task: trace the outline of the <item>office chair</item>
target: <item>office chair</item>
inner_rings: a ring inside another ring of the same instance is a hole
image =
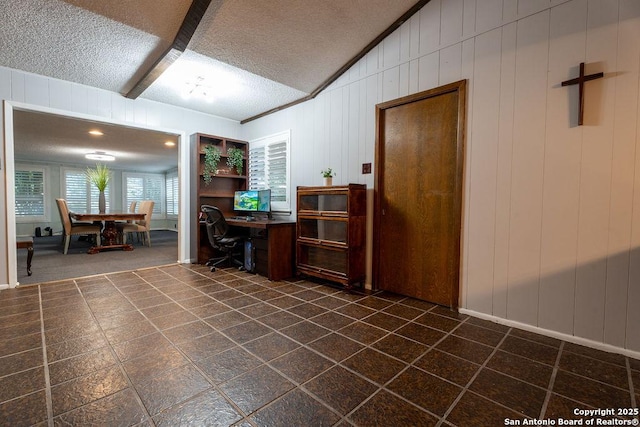
[[[224,253],[224,256],[209,259],[206,264],[213,271],[219,266],[224,263],[230,263],[230,265],[239,267],[239,269],[243,269],[243,262],[234,257],[237,250],[242,248],[242,244],[244,239],[244,235],[237,235],[233,234],[222,213],[219,208],[208,205],[202,205],[201,210],[206,216],[205,221],[208,239],[213,248]]]

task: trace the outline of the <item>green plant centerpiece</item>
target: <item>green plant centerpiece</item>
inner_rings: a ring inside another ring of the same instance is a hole
[[[86,176],[90,183],[96,186],[99,192],[99,213],[105,213],[106,209],[105,191],[108,184],[110,180],[110,171],[106,165],[96,164],[96,169],[87,168],[86,172]]]
[[[231,169],[235,169],[239,175],[243,175],[243,170],[244,150],[234,147],[229,147],[227,151],[227,164]]]
[[[332,171],[332,168],[328,168],[321,171],[323,178],[331,178],[335,176],[336,175],[334,171]]]
[[[336,175],[335,172],[333,172],[332,168],[327,168],[323,170],[322,169],[321,173],[324,179],[324,185],[327,186],[331,186],[332,184],[332,178]]]
[[[213,145],[206,145],[203,150],[204,150],[204,160],[203,179],[205,184],[209,184],[212,180],[212,175],[215,175],[217,173],[217,169],[221,156],[221,152],[219,148]]]

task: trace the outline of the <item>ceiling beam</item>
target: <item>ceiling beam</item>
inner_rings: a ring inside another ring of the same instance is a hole
[[[302,98],[256,115],[243,120],[239,123],[243,124],[307,101],[313,99],[341,76],[388,36],[391,34],[429,2],[431,0],[417,0],[419,1],[379,35],[361,51],[344,65],[317,88],[308,95]]]
[[[172,44],[160,57],[134,86],[124,95],[128,98],[135,99],[140,95],[172,64],[179,58],[186,49],[197,28],[212,0],[193,0],[191,5]]]

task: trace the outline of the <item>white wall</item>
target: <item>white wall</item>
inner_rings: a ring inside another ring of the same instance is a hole
[[[2,67],[0,67],[0,100],[4,100],[24,104],[38,108],[50,108],[75,114],[88,115],[101,120],[166,130],[183,131],[187,136],[186,141],[180,141],[189,145],[189,135],[196,132],[206,133],[234,138],[238,138],[240,126],[238,122],[142,99],[130,100],[117,93]],[[9,248],[7,241],[6,165],[5,160],[5,123],[3,123],[3,131],[0,135],[1,156],[0,165],[0,242],[4,242],[0,254],[0,286],[9,282],[8,266],[10,258],[8,254]],[[189,234],[190,252],[185,258],[196,259],[195,224],[191,225],[191,230],[180,230]],[[185,187],[191,189],[189,196],[194,211],[182,214],[192,215],[194,224],[197,216],[195,200],[195,184]],[[190,160],[194,157],[193,152],[180,167],[186,177],[192,177]]]
[[[375,161],[375,104],[463,79],[469,81],[463,226],[461,307],[470,311],[633,351],[640,352],[640,155],[639,134],[640,0],[433,0],[314,100],[243,125],[241,138],[249,140],[291,128],[293,192],[297,185],[320,185],[322,168],[331,167],[338,172],[333,182],[373,184],[373,175],[361,175],[361,164]],[[606,77],[586,84],[585,125],[577,127],[577,88],[560,87],[560,82],[577,76],[579,62],[585,62],[587,74],[603,71]],[[370,268],[371,223],[369,227],[369,264]]]

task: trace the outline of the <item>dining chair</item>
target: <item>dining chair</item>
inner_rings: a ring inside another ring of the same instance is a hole
[[[123,244],[126,244],[128,233],[137,233],[138,236],[142,236],[143,243],[150,247],[151,245],[150,233],[151,221],[154,205],[154,201],[146,200],[140,202],[138,212],[145,214],[144,219],[129,223],[118,223],[117,226],[118,230],[122,233],[122,240]]]
[[[73,235],[96,235],[96,245],[100,246],[101,225],[97,225],[82,223],[73,223],[70,218],[68,206],[65,199],[56,199],[56,201],[60,215],[61,220],[63,227],[63,235],[64,249],[63,253],[67,254],[71,237]]]
[[[128,212],[131,213],[135,213],[136,209],[137,201],[132,201],[130,204]],[[127,223],[131,223],[136,222],[133,220],[127,220]]]

